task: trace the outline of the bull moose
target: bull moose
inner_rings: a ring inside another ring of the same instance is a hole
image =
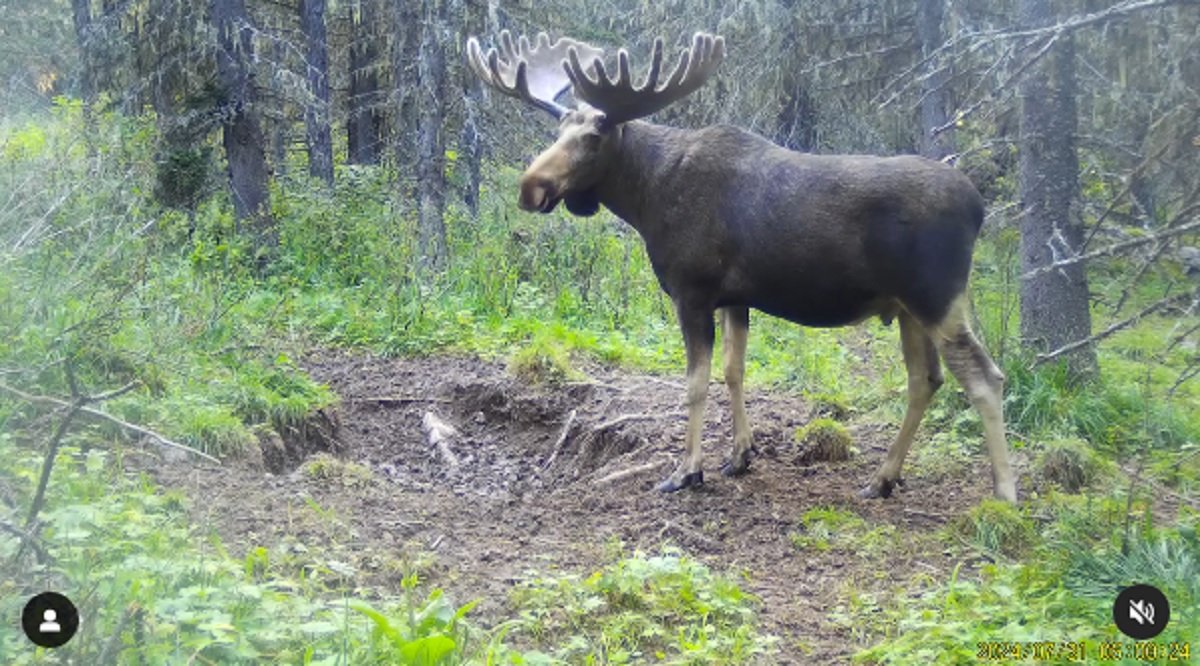
[[[963,386],[982,419],[997,498],[1016,502],[1016,483],[1009,461],[1002,411],[1003,374],[970,329],[967,290],[974,243],[984,218],[984,201],[965,175],[948,165],[915,156],[812,155],[788,150],[747,131],[722,124],[695,130],[673,128],[640,120],[699,89],[724,60],[724,38],[698,32],[669,75],[662,80],[663,40],[654,42],[649,70],[640,86],[633,83],[628,52],[619,49],[614,79],[605,68],[603,50],[566,37],[552,43],[544,32],[533,41],[502,31],[497,48],[484,53],[474,36],[467,43],[468,66],[491,88],[551,114],[559,123],[558,140],[533,160],[520,178],[519,207],[547,214],[562,201],[572,214],[588,216],[604,206],[640,233],[658,281],[675,306],[686,347],[687,446],[676,469],[657,487],[667,493],[703,483],[701,434],[714,342],[714,312],[720,311],[724,350],[724,376],[732,401],[733,447],[721,473],[740,476],[749,469],[752,438],[743,397],[744,360],[751,308],[809,327],[847,326],[876,315],[886,322],[897,319],[908,380],[906,416],[883,462],[859,495],[887,498],[901,479],[901,467],[927,406],[943,380],[939,356]],[[577,102],[572,108],[557,101],[570,87]]]

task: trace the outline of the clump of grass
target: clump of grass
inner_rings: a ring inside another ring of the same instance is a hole
[[[343,460],[325,453],[321,453],[311,457],[301,465],[300,471],[303,475],[314,480],[337,483],[346,488],[359,488],[367,486],[374,480],[374,475],[369,468],[359,463]]]
[[[838,551],[851,551],[864,555],[872,555],[880,552],[894,534],[894,528],[888,525],[872,527],[862,518],[853,512],[826,506],[809,509],[801,517],[798,531],[789,535],[793,545],[799,549],[819,552]]]
[[[986,499],[966,514],[953,521],[950,526],[952,533],[984,551],[1001,554],[1007,557],[1016,559],[1032,550],[1037,544],[1038,534],[1032,523],[1014,506],[1001,500]]]
[[[572,367],[568,352],[560,343],[547,336],[539,336],[512,355],[508,368],[509,372],[518,378],[531,383],[548,384],[560,384],[568,380],[579,376],[579,372]]]
[[[820,462],[836,462],[848,460],[851,456],[853,440],[848,430],[841,423],[829,418],[819,418],[796,430],[795,439],[802,446],[797,458],[799,464],[812,464]]]
[[[825,419],[843,420],[849,417],[852,410],[846,395],[827,392],[814,392],[806,391],[802,394],[812,405],[816,413]]]
[[[528,634],[533,641],[563,663],[662,663],[744,664],[769,651],[775,639],[758,633],[755,626],[756,602],[732,580],[712,572],[707,566],[669,547],[656,557],[639,553],[620,559],[584,578],[570,575],[532,578],[516,586],[511,601],[525,620],[515,632]]]
[[[1076,493],[1111,471],[1112,463],[1100,458],[1085,441],[1077,438],[1064,438],[1047,442],[1044,449],[1035,462],[1035,478],[1053,483],[1067,493]]]

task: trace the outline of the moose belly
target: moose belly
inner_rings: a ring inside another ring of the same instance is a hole
[[[754,294],[745,300],[745,304],[758,310],[805,326],[818,327],[838,327],[856,323],[881,312],[888,300],[875,293],[849,286],[824,290],[806,289],[802,286],[779,285],[776,290]]]

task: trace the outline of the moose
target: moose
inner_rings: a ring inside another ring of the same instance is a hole
[[[639,232],[660,285],[672,300],[686,345],[686,448],[676,468],[657,488],[667,493],[703,484],[701,435],[715,336],[714,313],[720,311],[725,379],[732,403],[733,446],[721,473],[732,477],[749,471],[753,438],[746,413],[743,383],[750,308],[806,326],[838,328],[878,316],[887,324],[897,318],[907,377],[907,409],[885,459],[859,495],[866,498],[887,498],[901,481],[901,468],[930,400],[944,380],[941,361],[950,369],[981,416],[997,498],[1016,502],[1015,478],[1009,462],[1002,410],[1003,374],[970,329],[967,290],[973,247],[984,218],[984,200],[966,176],[949,165],[915,156],[816,155],[790,151],[750,132],[722,124],[695,130],[674,128],[640,120],[695,92],[713,75],[725,56],[723,37],[697,32],[666,79],[661,78],[664,42],[654,41],[649,69],[641,85],[633,84],[627,50],[619,49],[614,79],[604,65],[604,50],[566,37],[552,43],[544,32],[531,41],[502,30],[498,47],[484,53],[476,37],[467,40],[468,67],[490,88],[551,114],[559,123],[557,140],[533,160],[519,180],[519,207],[548,214],[562,201],[573,215],[592,216],[602,205]],[[575,105],[558,102],[571,88]]]

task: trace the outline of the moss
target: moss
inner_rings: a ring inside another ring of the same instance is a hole
[[[510,357],[508,369],[511,374],[520,379],[532,383],[558,384],[580,375],[571,365],[568,353],[562,345],[548,337],[537,337]]]
[[[840,423],[830,418],[819,418],[796,430],[795,439],[802,446],[796,459],[799,464],[811,464],[819,462],[833,462],[844,461],[850,458],[853,440],[848,430]]]
[[[1005,501],[993,499],[986,499],[966,514],[953,521],[949,527],[951,531],[971,544],[991,553],[997,553],[1016,559],[1031,551],[1038,541],[1038,534],[1033,524],[1023,516],[1018,508]]]
[[[1035,465],[1037,479],[1055,484],[1065,492],[1075,493],[1111,472],[1112,465],[1098,456],[1096,452],[1082,439],[1074,438],[1065,438],[1047,442],[1043,451],[1036,460]]]
[[[363,487],[369,485],[373,480],[373,474],[369,468],[359,463],[339,459],[331,455],[322,453],[311,457],[302,465],[300,469],[303,475],[314,480],[337,483],[344,487],[349,488]]]

